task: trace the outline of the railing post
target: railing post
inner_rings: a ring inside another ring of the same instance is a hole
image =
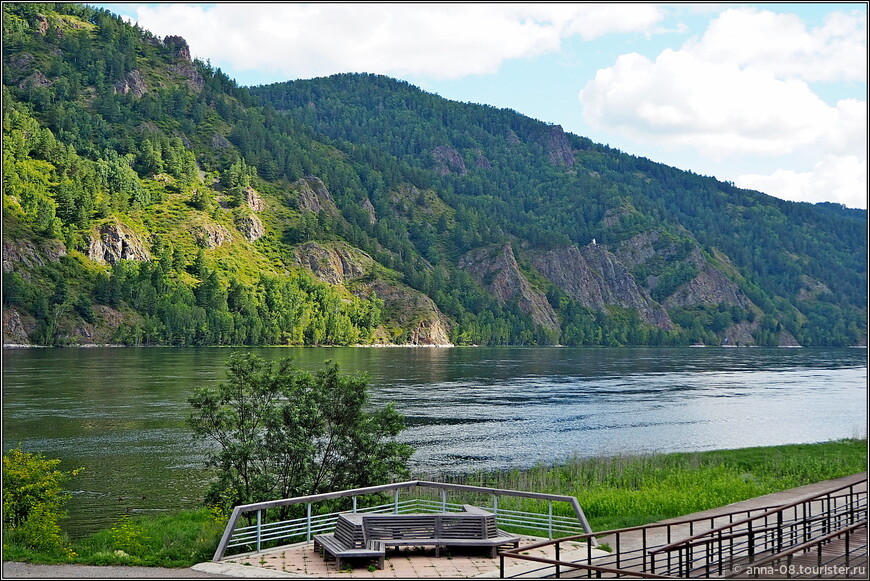
[[[256,520],[257,524],[256,529],[256,552],[259,553],[261,549],[261,536],[262,514],[262,510],[257,510],[257,516]]]
[[[306,533],[306,541],[310,541],[312,537],[311,535],[312,531],[312,525],[311,521],[312,513],[312,507],[311,502],[307,503]]]
[[[493,497],[493,512],[497,517],[499,502],[498,495],[494,494]]]
[[[560,542],[557,541],[555,545],[555,560],[560,562]],[[555,577],[560,579],[560,565],[557,563],[555,566]]]
[[[553,504],[551,499],[548,503],[548,539],[554,539],[553,532]]]
[[[441,492],[442,512],[447,512],[446,503],[447,494],[446,489],[442,488]]]
[[[399,510],[399,490],[397,487],[394,491],[394,514],[398,514]]]
[[[353,496],[352,499],[352,512],[355,513],[357,512],[357,496]]]

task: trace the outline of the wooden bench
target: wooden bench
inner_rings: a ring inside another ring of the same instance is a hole
[[[353,558],[360,558],[377,559],[377,567],[382,570],[384,566],[385,548],[384,543],[378,540],[366,540],[354,524],[346,519],[342,519],[340,514],[333,534],[315,535],[313,539],[314,551],[319,553],[322,559],[328,554],[335,558],[337,570],[342,570],[342,560]]]
[[[440,547],[461,546],[490,548],[492,557],[496,556],[498,547],[506,545],[518,547],[520,538],[497,529],[495,517],[492,513],[466,505],[465,512],[429,514],[405,514],[393,515],[369,514],[362,517],[363,535],[365,539],[382,541],[386,547],[395,546],[435,546],[436,556],[440,556]]]

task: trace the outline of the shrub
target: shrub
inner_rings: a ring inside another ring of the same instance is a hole
[[[63,491],[64,484],[72,477],[79,473],[80,469],[67,472],[56,469],[61,460],[53,459],[46,459],[42,454],[23,452],[19,446],[9,451],[3,458],[3,531],[22,546],[44,551],[64,551],[61,531],[58,521],[67,516],[62,509],[63,503],[69,498],[69,494]]]

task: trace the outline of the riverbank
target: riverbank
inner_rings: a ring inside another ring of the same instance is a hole
[[[574,496],[578,498],[594,530],[605,530],[659,521],[813,483],[865,472],[867,468],[867,439],[852,439],[818,443],[690,453],[657,454],[574,459],[562,464],[521,470],[472,474],[447,479],[454,482]],[[15,546],[4,539],[4,559],[40,564],[59,564],[188,567],[210,559],[223,531],[224,518],[202,509],[164,516],[123,519],[111,528],[69,543],[71,555],[48,555]]]

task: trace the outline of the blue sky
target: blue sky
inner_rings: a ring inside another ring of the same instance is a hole
[[[867,3],[784,4],[490,3],[421,4],[417,3],[224,3],[96,4],[131,19],[158,36],[181,35],[189,42],[193,56],[209,61],[244,86],[348,72],[370,72],[399,78],[449,99],[505,107],[633,154],[794,201],[834,201],[852,207],[867,208]]]

